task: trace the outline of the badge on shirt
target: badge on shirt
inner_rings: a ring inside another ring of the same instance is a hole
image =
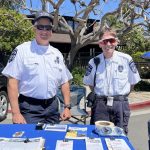
[[[137,69],[135,64],[132,60],[129,64],[129,66],[130,68],[133,73],[137,73]]]
[[[8,61],[9,63],[15,59],[18,49],[17,48],[13,50]]]
[[[91,72],[93,67],[89,64],[86,70],[85,76],[91,75],[90,74]]]
[[[118,71],[121,72],[122,72],[124,68],[122,67],[124,66],[120,65],[118,67]]]

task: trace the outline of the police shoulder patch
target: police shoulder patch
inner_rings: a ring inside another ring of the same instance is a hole
[[[90,74],[91,72],[93,67],[89,64],[86,70],[85,76],[91,75]]]
[[[133,73],[137,73],[137,69],[135,64],[132,60],[129,64],[129,66],[130,68]]]
[[[16,47],[12,52],[8,61],[9,63],[15,59],[18,49]]]

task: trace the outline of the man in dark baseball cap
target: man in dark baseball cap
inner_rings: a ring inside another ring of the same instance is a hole
[[[34,23],[38,21],[38,20],[42,18],[46,18],[50,20],[51,23],[52,21],[52,20],[48,13],[43,11],[39,11],[41,12],[37,12],[37,14],[35,16]]]
[[[50,45],[50,39],[52,35],[52,22],[50,17],[48,13],[44,12],[40,12],[35,16],[33,30],[35,34],[35,38],[31,41],[26,42],[18,46],[13,53],[13,59],[11,58],[6,68],[3,73],[8,77],[8,84],[9,92],[12,114],[12,122],[16,124],[25,124],[27,123],[32,124],[36,124],[39,122],[43,123],[58,124],[60,121],[60,116],[62,120],[66,120],[71,117],[70,106],[70,93],[69,82],[72,78],[72,75],[66,67],[63,61],[64,60],[63,56],[59,50]],[[62,113],[60,115],[58,108],[58,102],[56,98],[57,92],[60,86],[63,95],[64,101],[64,108]],[[15,51],[15,57],[14,55]]]

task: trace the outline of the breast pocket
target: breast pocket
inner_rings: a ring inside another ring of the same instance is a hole
[[[29,58],[24,61],[24,62],[26,74],[31,75],[38,75],[38,70],[39,64],[38,60],[37,60],[33,58]]]
[[[120,72],[122,73],[117,73],[116,77],[115,75],[113,79],[114,83],[113,85],[115,86],[114,89],[118,89],[120,91],[121,89],[122,91],[128,81],[128,77],[126,72]]]

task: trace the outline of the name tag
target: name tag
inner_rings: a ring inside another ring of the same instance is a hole
[[[107,99],[107,106],[113,106],[114,97],[108,96]]]

